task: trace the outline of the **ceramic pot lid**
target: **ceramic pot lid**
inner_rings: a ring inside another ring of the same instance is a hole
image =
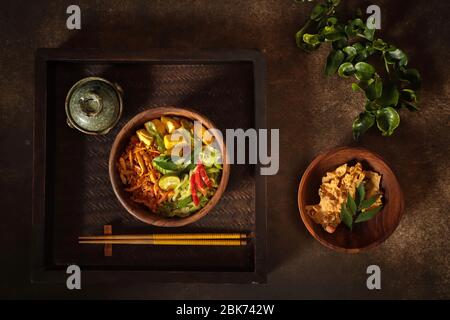
[[[89,77],[78,81],[69,91],[66,98],[66,109],[67,119],[69,126],[73,127],[85,133],[92,134],[106,134],[118,121],[122,111],[122,106],[121,89],[116,85],[102,78],[94,77]]]

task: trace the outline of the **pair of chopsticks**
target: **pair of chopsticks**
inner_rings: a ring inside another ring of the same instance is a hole
[[[97,244],[146,245],[181,245],[204,246],[243,246],[247,244],[247,240],[252,236],[242,233],[207,233],[201,234],[186,233],[182,234],[157,234],[135,235],[109,235],[87,236],[82,236],[78,237],[79,244]]]

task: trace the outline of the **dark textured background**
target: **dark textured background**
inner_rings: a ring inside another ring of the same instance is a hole
[[[297,185],[306,166],[317,153],[334,146],[355,144],[351,139],[350,123],[364,103],[361,95],[351,93],[349,81],[334,78],[326,79],[322,74],[327,48],[308,56],[296,48],[292,37],[308,15],[311,6],[299,5],[290,0],[256,1],[77,1],[82,9],[82,31],[70,31],[65,28],[66,9],[73,1],[16,1],[1,1],[0,14],[0,138],[2,149],[0,160],[2,216],[0,237],[1,249],[0,297],[9,298],[315,298],[450,298],[449,161],[450,110],[449,106],[450,16],[450,2],[441,0],[371,1],[382,8],[382,37],[404,49],[409,55],[411,65],[419,68],[423,75],[422,110],[418,113],[402,112],[402,123],[394,137],[384,138],[374,132],[368,133],[359,144],[379,153],[391,164],[401,183],[406,197],[405,215],[397,230],[383,245],[366,253],[355,255],[336,253],[323,247],[309,235],[299,218],[296,200]],[[267,285],[149,284],[145,283],[118,287],[97,285],[83,288],[80,292],[67,291],[64,283],[52,285],[31,285],[29,281],[29,251],[30,247],[32,158],[32,113],[34,101],[34,50],[39,47],[87,48],[93,47],[135,50],[160,47],[189,48],[256,48],[265,53],[267,61],[268,111],[269,127],[281,129],[280,171],[277,176],[269,177],[268,250],[270,272]],[[366,289],[366,266],[377,263],[382,269],[382,290],[374,292]],[[344,7],[351,8],[358,2],[363,8],[367,1],[344,1]]]

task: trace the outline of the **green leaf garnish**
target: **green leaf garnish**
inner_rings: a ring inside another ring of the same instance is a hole
[[[340,218],[343,223],[352,231],[353,225],[353,219],[355,223],[367,221],[374,217],[382,208],[382,205],[373,209],[367,211],[363,211],[369,208],[375,203],[379,196],[379,195],[374,196],[368,199],[364,199],[366,194],[364,186],[364,183],[360,183],[356,189],[355,196],[356,200],[352,198],[349,192],[346,202],[342,204],[340,214]]]
[[[344,203],[341,207],[340,218],[343,223],[351,230],[352,228],[353,222],[353,218],[351,213],[349,213],[347,208],[345,204]]]
[[[360,210],[364,209],[368,209],[369,208],[376,202],[379,197],[380,196],[376,195],[368,199],[361,201],[359,208]]]
[[[348,194],[346,205],[347,208],[349,212],[352,216],[356,216],[355,215],[357,211],[357,207],[356,204],[354,200],[351,196],[352,195]]]
[[[355,223],[358,223],[367,221],[373,218],[382,208],[381,206],[368,211],[362,213],[356,218]]]
[[[361,205],[361,204],[365,197],[365,191],[364,184],[362,183],[360,183],[357,188],[356,193],[357,197],[356,199],[356,203],[358,207],[358,209]]]

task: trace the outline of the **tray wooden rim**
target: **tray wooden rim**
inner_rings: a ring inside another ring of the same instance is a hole
[[[64,269],[51,269],[46,267],[45,252],[46,211],[45,204],[46,177],[45,166],[46,161],[47,77],[47,64],[52,61],[117,63],[122,62],[137,63],[137,62],[174,64],[187,63],[230,63],[249,62],[253,64],[254,102],[256,112],[255,117],[255,128],[267,129],[265,83],[266,68],[263,54],[257,50],[247,49],[231,49],[215,50],[193,49],[186,50],[168,49],[154,49],[130,52],[118,50],[90,49],[41,48],[35,51],[35,95],[33,129],[33,169],[32,192],[32,235],[31,258],[31,283],[53,283],[65,281],[67,275]],[[169,271],[137,270],[83,269],[83,283],[104,283],[114,278],[114,282],[170,282],[223,283],[267,283],[266,256],[267,216],[267,177],[256,174],[255,179],[256,195],[261,195],[261,199],[255,200],[255,234],[254,245],[255,249],[254,268],[253,272]],[[259,170],[258,164],[254,170]]]

